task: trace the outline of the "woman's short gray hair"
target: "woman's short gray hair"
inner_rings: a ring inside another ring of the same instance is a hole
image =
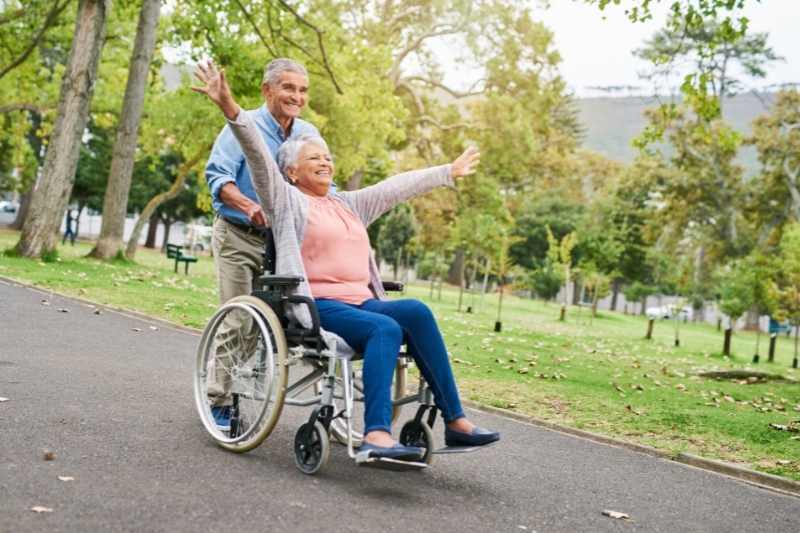
[[[280,147],[277,154],[277,163],[282,173],[286,176],[288,167],[296,166],[299,155],[303,147],[308,143],[314,144],[329,151],[328,145],[321,136],[314,134],[303,134],[295,138],[290,139],[283,143]]]
[[[307,78],[309,77],[307,71],[303,65],[288,58],[278,58],[271,61],[265,68],[262,80],[262,84],[274,85],[278,83],[280,79],[280,75],[284,72],[293,72],[301,74]]]

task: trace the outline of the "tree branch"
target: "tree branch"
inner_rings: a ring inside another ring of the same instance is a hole
[[[267,50],[275,57],[279,55],[271,46],[265,38],[259,29],[257,25],[249,12],[240,0],[235,0],[238,6],[253,29]]]
[[[463,98],[483,94],[483,90],[477,91],[473,89],[486,80],[483,79],[478,80],[466,91],[457,91],[438,81],[420,76],[411,76],[404,78],[407,81],[419,81],[427,85],[441,89],[455,98]]]
[[[64,4],[55,3],[48,14],[42,27],[36,35],[30,45],[12,62],[0,71],[0,80],[9,72],[24,62],[40,42],[46,32],[55,22],[61,13],[72,0],[64,0]]]
[[[323,32],[317,27],[304,18],[284,0],[278,0],[278,2],[300,22],[316,33],[319,48],[322,58],[322,64],[331,80],[338,94],[344,94],[338,83],[329,63],[323,41]]]
[[[397,56],[390,72],[390,77],[396,84],[399,77],[399,72],[401,64],[409,54],[418,49],[426,40],[431,38],[459,33],[463,28],[459,26],[433,26],[427,33],[423,33],[406,46]]]
[[[16,111],[29,111],[27,112],[42,114],[46,109],[33,104],[27,103],[16,103],[14,104],[8,104],[0,107],[0,114],[4,114],[9,113]]]
[[[446,125],[441,123],[437,120],[432,117],[427,115],[422,115],[424,116],[419,117],[418,122],[423,123],[428,123],[439,129],[443,131],[447,131],[461,129],[469,128],[471,126],[466,123],[458,123]]]

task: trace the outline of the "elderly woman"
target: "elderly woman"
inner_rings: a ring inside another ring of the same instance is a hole
[[[271,222],[278,254],[276,268],[277,274],[302,276],[306,281],[297,288],[299,294],[314,295],[323,329],[339,335],[352,347],[363,354],[363,375],[365,402],[365,435],[361,451],[369,450],[372,455],[414,461],[423,455],[419,448],[402,446],[391,437],[392,410],[390,389],[398,352],[404,339],[421,372],[433,390],[436,404],[446,421],[445,440],[447,445],[480,446],[499,440],[499,433],[477,427],[465,417],[442,337],[431,311],[421,302],[414,300],[386,300],[371,249],[366,227],[396,204],[441,186],[452,185],[455,179],[473,173],[480,157],[475,149],[468,149],[451,164],[397,175],[371,187],[352,192],[333,192],[330,187],[334,176],[334,164],[325,141],[318,136],[304,136],[284,144],[278,154],[279,169],[257,132],[255,122],[235,103],[223,73],[210,63],[199,65],[196,76],[205,85],[193,89],[204,94],[221,109],[243,149],[258,196]],[[296,318],[307,325],[310,319],[301,307]]]

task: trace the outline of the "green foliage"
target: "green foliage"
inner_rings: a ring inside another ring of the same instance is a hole
[[[393,264],[396,272],[401,256],[408,254],[410,242],[418,231],[412,208],[405,204],[401,204],[382,217],[382,222],[377,237],[372,243],[376,248],[379,257]]]
[[[550,246],[548,235],[548,228],[553,237],[560,242],[567,235],[573,232],[581,225],[586,208],[582,205],[565,198],[559,194],[547,194],[534,198],[516,211],[514,223],[514,235],[520,240],[512,246],[510,253],[516,263],[528,269],[534,269],[543,265],[547,257]]]
[[[800,93],[796,90],[786,90],[778,93],[774,104],[770,112],[756,119],[753,124],[752,136],[747,141],[757,148],[763,172],[748,183],[749,200],[747,211],[754,225],[759,228],[759,242],[775,246],[780,237],[782,228],[792,220],[800,222]]]
[[[754,287],[758,281],[745,261],[738,261],[730,265],[726,265],[718,275],[720,286],[720,309],[730,317],[732,323],[744,314],[748,309],[754,305]]]
[[[545,300],[552,300],[556,298],[564,282],[564,272],[550,261],[546,259],[542,266],[533,271],[528,273],[525,281],[526,287],[530,289],[539,297]]]
[[[637,281],[625,287],[623,291],[626,301],[635,303],[644,302],[647,297],[656,293],[656,289],[653,287]]]
[[[778,269],[775,275],[775,279],[770,288],[770,294],[775,300],[775,318],[779,320],[787,320],[794,325],[800,325],[800,223],[792,223],[785,231],[780,244],[780,253],[778,261]]]

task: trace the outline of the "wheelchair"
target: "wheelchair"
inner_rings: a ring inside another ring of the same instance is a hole
[[[303,278],[275,275],[275,251],[272,233],[268,229],[264,235],[265,242],[263,274],[255,279],[252,294],[234,298],[221,306],[211,318],[203,332],[198,349],[194,377],[194,391],[196,407],[206,430],[219,446],[232,452],[243,453],[258,447],[274,430],[285,406],[314,406],[309,417],[298,429],[294,438],[294,457],[296,466],[305,474],[316,474],[328,461],[332,439],[346,446],[349,457],[358,465],[398,471],[426,469],[431,463],[434,454],[471,452],[477,447],[446,447],[435,451],[432,431],[438,412],[431,389],[421,376],[414,393],[406,392],[408,369],[414,360],[403,351],[399,354],[393,386],[393,422],[398,421],[403,405],[419,403],[414,417],[402,426],[398,440],[404,445],[422,448],[425,455],[417,462],[374,457],[367,452],[357,452],[363,437],[356,412],[359,406],[363,410],[364,395],[360,369],[362,356],[356,353],[339,338],[321,332],[319,315],[312,299],[291,293]],[[212,416],[209,395],[216,384],[208,385],[211,373],[225,381],[232,400],[229,431],[221,431]],[[305,306],[310,314],[312,325],[307,329],[289,313],[289,307]],[[402,283],[383,282],[386,291],[402,291]],[[290,369],[301,375],[290,383]]]

